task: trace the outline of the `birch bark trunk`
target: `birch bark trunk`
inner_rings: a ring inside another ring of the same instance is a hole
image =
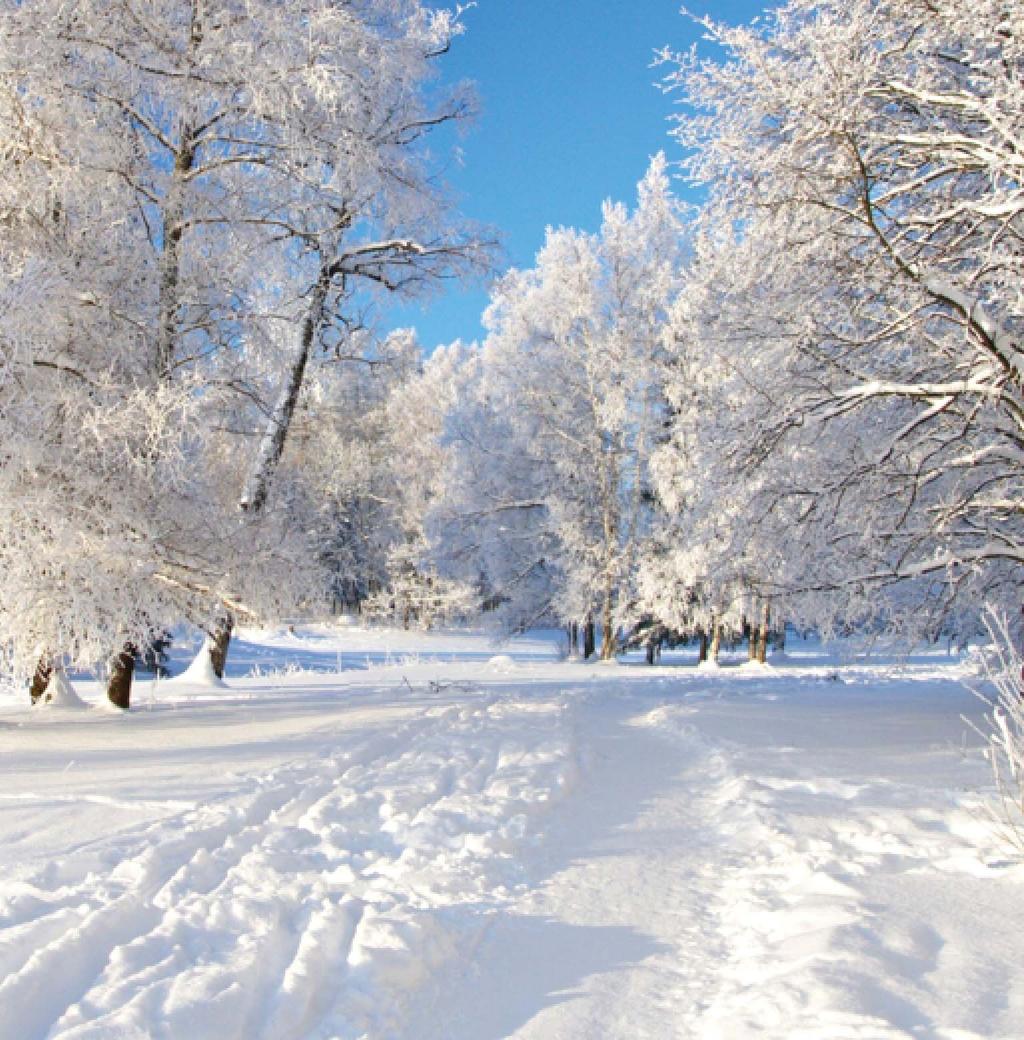
[[[770,632],[771,614],[769,603],[765,602],[763,606],[762,611],[762,615],[758,639],[757,660],[762,664],[766,663],[767,657],[767,651]]]
[[[614,600],[614,585],[609,575],[606,580],[603,597],[601,622],[602,628],[602,642],[600,658],[605,661],[613,659],[617,648],[617,641],[613,624]]]

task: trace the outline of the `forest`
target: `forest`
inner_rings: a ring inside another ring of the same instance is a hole
[[[55,670],[92,669],[107,677],[110,700],[127,708],[136,656],[180,623],[203,628],[219,675],[234,625],[346,610],[408,626],[487,616],[514,633],[539,624],[565,626],[577,650],[609,660],[623,647],[699,639],[703,658],[743,635],[760,659],[789,625],[826,632],[883,631],[962,642],[980,633],[985,608],[1017,620],[1022,556],[1024,123],[1021,9],[1005,0],[980,0],[967,21],[953,0],[792,0],[762,26],[703,25],[725,59],[663,50],[657,72],[676,105],[673,134],[627,204],[606,202],[598,232],[552,227],[533,267],[494,277],[483,343],[454,343],[425,355],[414,330],[380,331],[390,301],[429,292],[447,279],[495,276],[499,256],[492,233],[458,216],[428,142],[475,110],[471,89],[443,87],[436,72],[463,32],[465,12],[434,10],[416,0],[349,3],[164,0],[142,6],[124,0],[35,0],[5,5],[0,24],[0,103],[6,128],[0,160],[0,645],[5,669],[42,697]],[[683,205],[672,191],[676,177],[704,188],[704,203]]]

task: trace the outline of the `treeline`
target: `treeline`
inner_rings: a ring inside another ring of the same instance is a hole
[[[978,0],[967,19],[954,0],[794,0],[750,29],[703,25],[726,57],[662,54],[665,83],[677,101],[683,174],[704,190],[700,208],[683,208],[672,193],[673,164],[656,156],[631,208],[608,203],[598,232],[552,229],[531,270],[509,272],[495,284],[482,345],[455,344],[423,358],[411,332],[374,337],[367,288],[401,294],[488,263],[487,247],[447,209],[421,141],[431,130],[466,115],[469,99],[434,88],[431,70],[461,29],[457,19],[412,1],[347,4],[167,0],[154,5],[33,0],[5,8],[0,34],[0,103],[9,133],[0,156],[0,636],[10,669],[44,684],[54,667],[105,665],[123,705],[135,650],[183,617],[210,631],[220,666],[233,623],[330,602],[404,625],[488,613],[510,628],[563,624],[607,658],[624,644],[696,636],[707,656],[744,631],[761,657],[786,620],[826,628],[897,628],[914,635],[972,633],[983,603],[1017,613],[1021,594],[1024,434],[1024,10],[1012,0]]]
[[[972,634],[983,603],[1019,615],[1024,511],[1024,7],[1002,0],[972,4],[969,18],[953,0],[795,0],[752,29],[703,26],[728,56],[721,62],[665,53],[668,81],[681,105],[675,134],[685,150],[684,172],[707,192],[699,211],[682,213],[672,200],[664,159],[655,159],[632,213],[610,205],[597,235],[552,230],[533,270],[508,274],[494,291],[487,342],[467,355],[448,415],[444,490],[426,523],[445,571],[479,583],[510,624],[601,622],[604,657],[614,652],[617,632],[638,641],[689,634],[713,656],[722,638],[748,633],[757,656],[786,619],[821,628],[897,628],[913,636]]]

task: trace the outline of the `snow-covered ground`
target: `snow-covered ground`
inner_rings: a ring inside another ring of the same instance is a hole
[[[991,783],[965,716],[980,723],[985,707],[959,684],[967,666],[943,653],[843,662],[803,645],[774,667],[696,669],[689,654],[669,655],[661,667],[585,665],[560,661],[556,637],[535,636],[496,650],[483,635],[372,632],[350,627],[245,634],[233,648],[228,681],[220,687],[184,679],[138,684],[129,716],[104,710],[95,685],[76,683],[90,708],[29,710],[12,691],[0,699],[0,1036],[201,1040],[317,1038],[429,1040],[710,1038],[1019,1040],[1024,1034],[1024,871],[980,809]]]

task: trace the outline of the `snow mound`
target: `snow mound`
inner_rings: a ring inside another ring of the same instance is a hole
[[[46,691],[34,707],[39,708],[54,708],[66,710],[81,710],[87,708],[87,704],[79,697],[62,669],[55,669],[53,673]]]
[[[226,688],[226,683],[216,675],[213,666],[209,643],[207,641],[202,647],[186,670],[179,675],[167,681],[168,683],[215,688]]]
[[[510,655],[504,654],[500,654],[492,657],[488,660],[487,665],[489,670],[497,672],[506,672],[515,670],[516,664],[514,660]]]
[[[663,735],[688,744],[695,749],[704,748],[706,744],[693,722],[696,713],[694,708],[684,705],[666,704],[637,716],[629,720],[629,726],[637,728],[654,730]]]

